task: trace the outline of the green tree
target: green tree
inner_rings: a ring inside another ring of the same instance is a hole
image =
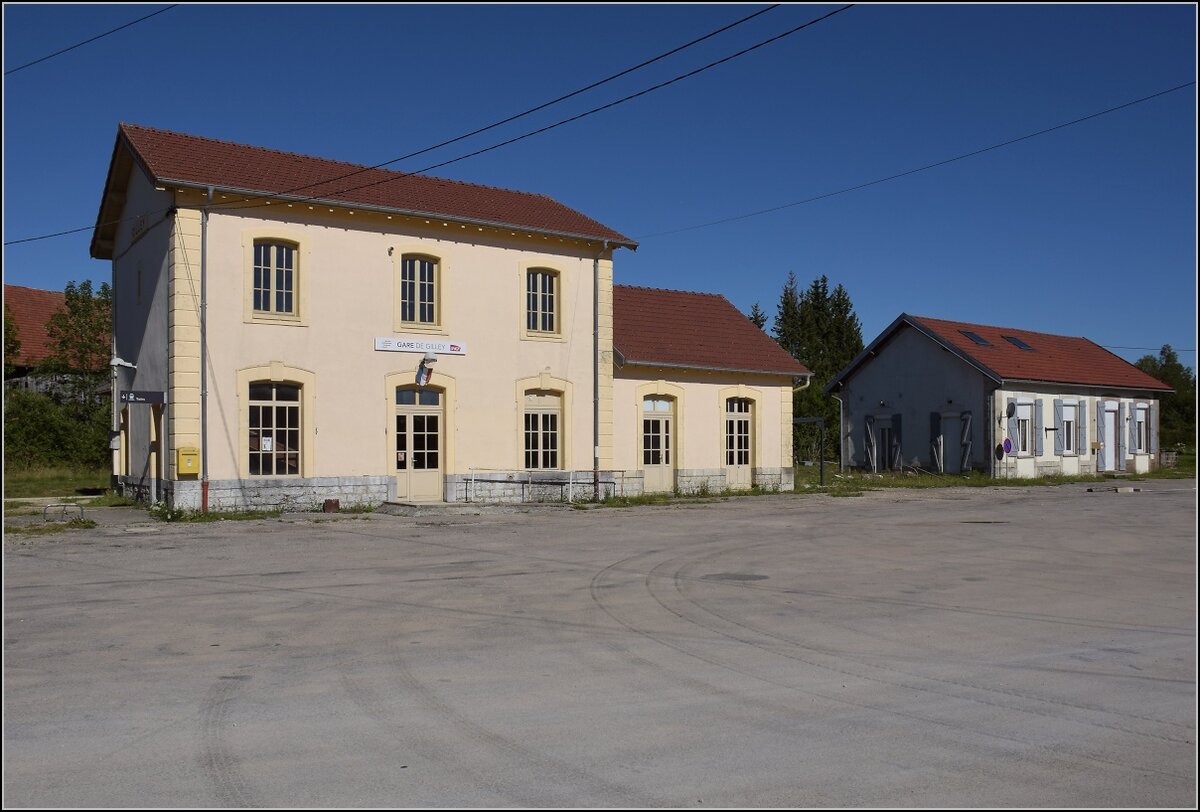
[[[21,343],[17,326],[6,303],[4,310],[4,375],[6,379],[12,376],[15,370],[14,360],[21,350]]]
[[[827,458],[836,459],[840,451],[837,443],[829,440],[838,436],[840,415],[837,401],[823,393],[823,387],[863,349],[861,327],[847,290],[840,283],[830,294],[827,276],[817,277],[802,294],[798,292],[795,277],[791,272],[780,298],[779,311],[774,333],[781,346],[814,373],[809,386],[795,393],[793,403],[794,415],[798,417],[824,417],[826,438],[825,453]],[[797,459],[817,459],[819,452],[819,430],[814,425],[797,426],[794,446]]]
[[[1158,358],[1147,354],[1134,364],[1144,372],[1172,387],[1175,391],[1162,397],[1160,419],[1160,448],[1175,448],[1181,446],[1194,449],[1196,442],[1196,377],[1194,371],[1179,362],[1177,353],[1167,344],[1162,346]]]
[[[97,291],[93,292],[92,281],[86,280],[81,283],[69,282],[64,291],[64,304],[47,322],[49,352],[43,366],[46,371],[62,375],[66,396],[90,408],[110,404],[109,371],[108,361],[111,355],[112,313],[112,293],[108,283],[102,283]]]
[[[753,306],[751,312],[748,317],[753,324],[757,327],[764,330],[768,318],[766,314],[762,311],[757,302]]]

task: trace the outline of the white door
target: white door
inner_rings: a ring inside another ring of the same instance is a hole
[[[1102,471],[1117,471],[1118,463],[1117,459],[1119,446],[1117,411],[1114,407],[1111,411],[1105,403],[1104,419],[1103,462]]]
[[[399,386],[396,390],[396,402],[393,427],[394,461],[398,499],[417,501],[439,501],[443,499],[443,467],[444,445],[442,441],[443,415],[443,393],[436,389]]]
[[[752,448],[753,402],[746,398],[728,398],[726,402],[725,427],[725,462],[726,484],[728,488],[745,490],[752,487]]]
[[[943,445],[943,472],[949,474],[956,474],[961,473],[962,453],[961,435],[962,429],[960,416],[956,415],[950,416],[943,415],[941,421]]]
[[[672,492],[675,487],[674,451],[673,446],[674,402],[672,398],[647,397],[643,403],[642,457],[644,477],[643,488],[645,493]]]

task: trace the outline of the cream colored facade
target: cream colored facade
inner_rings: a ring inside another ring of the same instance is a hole
[[[118,369],[117,391],[152,399],[114,409],[114,473],[128,490],[184,508],[319,507],[325,498],[349,505],[388,501],[551,500],[638,493],[645,489],[640,411],[647,393],[666,392],[677,408],[671,443],[679,443],[666,490],[791,485],[791,377],[629,368],[614,371],[613,245],[602,240],[423,215],[257,198],[154,181],[118,148],[110,174],[92,254],[112,260],[115,299],[114,352],[136,366]],[[725,471],[726,402],[737,397],[754,447],[743,452],[738,472]],[[401,303],[415,268],[433,292],[419,317]],[[552,296],[530,298],[535,283]]]
[[[791,376],[743,374],[628,366],[617,371],[614,383],[614,431],[621,440],[614,457],[619,483],[628,492],[676,490],[687,493],[705,490],[712,492],[755,486],[789,490],[793,487],[792,432],[793,385]],[[670,431],[671,458],[666,464],[670,482],[647,486],[648,464],[644,420],[655,415],[644,406],[648,399],[667,401],[673,421]],[[749,402],[749,482],[737,482],[729,458],[730,439],[727,405],[731,398]]]

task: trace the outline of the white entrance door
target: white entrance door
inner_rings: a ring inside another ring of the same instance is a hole
[[[397,387],[393,436],[395,459],[395,469],[398,499],[417,501],[439,501],[443,499],[443,393],[436,389],[411,387]]]
[[[943,472],[949,474],[956,474],[961,473],[962,463],[962,453],[961,436],[962,428],[960,415],[943,415],[941,421],[943,445]]]
[[[749,489],[752,485],[752,448],[753,402],[746,398],[727,398],[726,403],[725,426],[725,444],[726,486],[731,489]]]
[[[1107,402],[1104,406],[1103,418],[1104,422],[1104,431],[1102,455],[1102,471],[1117,471],[1118,463],[1117,457],[1119,448],[1118,425],[1118,414],[1114,403],[1110,406]]]
[[[644,475],[643,490],[647,493],[670,492],[674,490],[675,484],[674,453],[673,447],[674,399],[648,396],[643,403],[642,459]]]

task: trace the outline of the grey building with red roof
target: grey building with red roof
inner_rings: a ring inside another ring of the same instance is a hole
[[[1148,471],[1158,466],[1159,399],[1172,389],[1087,338],[1075,337],[901,314],[825,387],[841,404],[842,465],[876,472],[909,468],[948,473],[984,470],[996,477],[1030,477],[1055,474],[1078,475]]]

